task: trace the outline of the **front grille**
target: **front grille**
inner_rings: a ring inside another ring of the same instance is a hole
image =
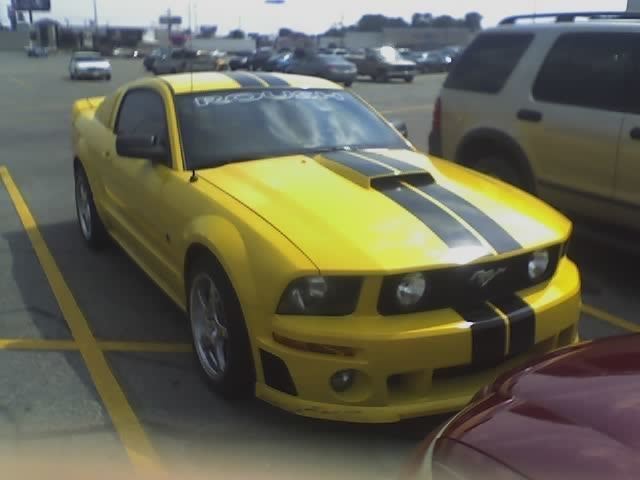
[[[530,254],[519,255],[510,258],[424,272],[428,285],[428,293],[423,300],[411,309],[403,309],[398,306],[395,297],[397,287],[403,278],[404,274],[389,276],[384,278],[378,302],[378,312],[382,315],[393,315],[435,310],[446,308],[466,307],[495,299],[503,298],[518,291],[546,282],[555,274],[560,256],[561,244],[549,249],[550,257],[550,264],[545,274],[535,282],[531,281],[528,274],[528,265]],[[474,282],[472,279],[477,273],[492,272],[500,272],[484,286]]]

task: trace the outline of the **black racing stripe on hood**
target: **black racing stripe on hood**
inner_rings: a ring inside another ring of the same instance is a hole
[[[484,303],[460,309],[455,310],[463,319],[471,324],[472,348],[472,354],[471,365],[481,367],[494,365],[503,361],[505,357],[506,337],[506,326],[502,317],[489,305]]]
[[[265,84],[256,76],[252,74],[245,72],[225,72],[225,76],[229,77],[240,84],[244,88],[248,88],[265,87]]]
[[[468,201],[458,195],[438,184],[431,182],[427,183],[417,178],[412,178],[408,177],[406,181],[421,191],[444,205],[461,218],[467,223],[477,232],[500,254],[522,249],[524,247],[508,233],[504,228],[482,211]]]
[[[253,74],[263,81],[266,82],[269,87],[287,87],[291,86],[287,81],[281,78],[271,74],[262,72],[257,72]]]
[[[385,178],[380,181],[376,181],[374,187],[383,194],[407,210],[433,232],[450,248],[463,247],[483,247],[482,243],[461,223],[448,212],[402,183],[398,178]]]
[[[389,166],[402,173],[421,172],[427,169],[422,168],[386,155],[374,152],[366,151],[359,151],[358,154],[362,155]]]
[[[535,345],[536,318],[533,308],[526,303],[523,299],[516,295],[511,296],[497,300],[491,300],[491,304],[497,308],[508,317],[510,328],[510,342],[509,355],[518,355],[526,352]]]
[[[346,151],[341,151],[322,154],[323,157],[340,164],[368,177],[373,177],[394,174],[395,172],[390,168],[365,159]]]

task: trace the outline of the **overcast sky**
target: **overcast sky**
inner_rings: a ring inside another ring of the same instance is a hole
[[[201,25],[211,24],[218,25],[220,33],[239,27],[250,32],[272,33],[282,26],[309,33],[321,33],[343,18],[346,25],[354,23],[365,13],[379,13],[391,16],[401,16],[408,20],[414,12],[428,12],[435,15],[448,14],[459,17],[470,11],[478,11],[484,16],[483,27],[494,26],[500,19],[508,15],[535,11],[544,12],[598,10],[625,10],[628,0],[326,0],[322,1],[302,0],[287,0],[282,5],[267,5],[264,0],[96,0],[98,7],[99,23],[127,26],[149,26],[170,7],[173,14],[183,16],[183,26],[189,26],[189,4],[193,6],[192,22]],[[52,17],[64,23],[67,19],[72,24],[82,24],[93,16],[93,0],[52,0],[52,12],[35,14],[35,18]],[[0,0],[0,19],[7,24],[6,6],[10,0]]]

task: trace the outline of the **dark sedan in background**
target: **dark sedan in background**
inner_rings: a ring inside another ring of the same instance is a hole
[[[595,480],[607,479],[636,480],[640,478],[640,343],[640,335],[635,334],[587,342],[555,351],[502,376],[477,394],[466,409],[454,417],[444,427],[436,429],[417,450],[403,477],[407,479],[460,480]]]
[[[334,82],[343,84],[348,87],[352,85],[357,76],[357,67],[351,62],[345,59],[344,56],[301,51],[296,51],[292,60],[287,69],[287,73],[315,76],[327,79]]]

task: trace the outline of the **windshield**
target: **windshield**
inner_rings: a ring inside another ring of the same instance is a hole
[[[103,57],[98,53],[89,52],[87,53],[80,53],[74,54],[74,60],[78,62],[89,61],[96,61],[103,60]]]
[[[186,160],[186,168],[193,169],[213,167],[235,161],[250,160],[276,156],[299,154],[310,154],[347,147],[356,148],[409,148],[405,140],[362,102],[348,92],[337,90],[307,89],[279,89],[224,92],[207,92],[177,96],[176,101]]]

